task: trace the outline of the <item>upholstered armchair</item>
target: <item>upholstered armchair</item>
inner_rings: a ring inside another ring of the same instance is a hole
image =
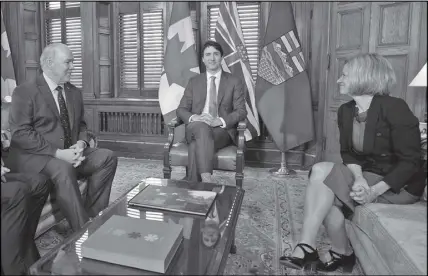
[[[236,186],[242,187],[243,178],[245,143],[244,132],[246,128],[246,124],[245,121],[240,121],[237,128],[238,132],[238,146],[231,145],[219,150],[215,155],[214,170],[235,171]],[[185,141],[174,144],[174,129],[183,123],[180,119],[175,118],[167,124],[168,130],[168,141],[164,147],[164,169],[163,167],[164,178],[169,179],[171,178],[171,166],[185,166],[187,169],[188,161],[188,147]]]

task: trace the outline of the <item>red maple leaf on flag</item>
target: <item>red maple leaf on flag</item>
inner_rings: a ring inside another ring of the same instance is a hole
[[[12,56],[11,55],[7,56],[8,52],[8,51],[3,48],[3,46],[1,46],[1,62],[6,64],[9,66],[4,66],[6,65],[2,64],[1,70],[2,68],[1,76],[5,79],[15,79],[15,76],[12,64],[12,59],[11,61]],[[11,63],[9,64],[6,63]]]
[[[192,49],[193,46],[189,47],[183,52],[181,52],[184,43],[179,41],[179,35],[177,34],[167,42],[168,48],[165,54],[164,62],[165,60],[164,68],[168,81],[169,85],[175,83],[183,87],[186,87],[189,79],[194,76],[199,74],[189,70],[195,67],[194,58],[194,49]]]

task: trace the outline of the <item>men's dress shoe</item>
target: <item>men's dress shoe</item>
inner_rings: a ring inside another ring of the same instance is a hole
[[[319,256],[317,250],[315,249],[309,245],[304,243],[300,243],[295,246],[300,248],[304,253],[304,257],[302,258],[295,257],[291,256],[284,256],[280,257],[280,263],[289,268],[296,269],[302,269],[310,271],[315,271],[318,263],[319,261]],[[309,252],[304,248],[307,248],[311,250],[311,252]]]
[[[348,273],[352,271],[354,266],[356,262],[356,257],[354,252],[350,255],[346,255],[340,254],[332,250],[328,250],[331,256],[332,257],[330,261],[324,263],[320,261],[317,266],[317,270],[319,271],[330,272],[335,271],[339,268],[342,267],[342,271]]]

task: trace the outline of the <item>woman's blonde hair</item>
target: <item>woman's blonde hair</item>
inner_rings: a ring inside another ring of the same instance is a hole
[[[348,70],[349,92],[348,94],[352,96],[369,95],[388,95],[393,87],[396,83],[396,75],[389,61],[381,55],[373,53],[359,55],[348,60],[346,64]]]

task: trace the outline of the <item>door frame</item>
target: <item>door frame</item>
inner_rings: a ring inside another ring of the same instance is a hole
[[[321,43],[317,43],[317,41],[311,40],[311,52],[317,53],[319,51],[314,49],[319,49],[320,57],[318,60],[313,57],[312,62],[314,63],[319,61],[319,71],[317,72],[317,76],[313,75],[312,78],[318,78],[319,82],[318,87],[313,87],[312,89],[318,89],[318,115],[315,122],[316,140],[316,154],[315,163],[323,160],[324,156],[325,139],[324,134],[324,124],[326,105],[326,97],[328,81],[330,49],[329,50],[330,43],[331,15],[332,2],[314,2],[312,26],[311,27],[311,32],[318,32],[321,36]]]

